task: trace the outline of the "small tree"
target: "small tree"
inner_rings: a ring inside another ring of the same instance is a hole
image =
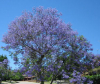
[[[5,57],[4,55],[0,55],[0,78],[3,78],[1,79],[6,80],[7,74],[6,73],[8,69],[9,65],[8,64],[9,62],[5,54]]]

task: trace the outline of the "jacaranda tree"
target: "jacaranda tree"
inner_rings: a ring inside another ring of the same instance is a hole
[[[68,78],[70,78],[70,72],[72,73],[73,72],[74,73],[73,77],[79,78],[82,71],[83,69],[84,71],[84,67],[82,67],[82,63],[79,61],[85,56],[92,56],[87,52],[92,50],[91,48],[91,44],[83,37],[78,36],[78,33],[75,31],[73,31],[70,24],[66,24],[60,19],[60,15],[62,15],[55,9],[51,8],[45,9],[42,7],[36,7],[38,8],[33,8],[33,12],[24,12],[21,16],[17,18],[13,21],[11,23],[9,26],[9,31],[3,37],[3,42],[7,44],[7,46],[3,47],[2,48],[10,52],[11,52],[11,49],[13,49],[14,55],[14,59],[15,63],[18,63],[18,60],[17,55],[21,53],[23,55],[23,59],[24,58],[26,57],[30,59],[30,63],[32,64],[26,63],[26,58],[25,61],[22,63],[29,64],[21,68],[23,69],[19,72],[25,72],[23,73],[29,76],[32,76],[33,73],[36,73],[37,78],[39,78],[41,82],[41,84],[44,84],[45,79],[43,78],[46,76],[51,73],[52,74],[52,78],[51,83],[52,84],[53,80],[57,77],[57,74],[63,74],[63,77],[67,79]],[[70,82],[77,82],[77,83],[85,81],[85,78],[83,78],[79,80],[74,78],[74,79],[75,80],[71,79]],[[81,71],[80,73],[76,74],[77,72]],[[69,70],[69,73],[66,72],[68,72]],[[27,68],[28,66],[28,70]],[[90,83],[91,84],[91,80]]]

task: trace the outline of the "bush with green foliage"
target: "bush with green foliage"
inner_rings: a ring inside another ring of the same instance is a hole
[[[98,75],[92,75],[90,76],[91,75],[84,76],[87,78],[93,81],[93,84],[100,84],[100,74],[96,74]]]
[[[24,79],[23,75],[18,71],[17,72],[12,74],[14,75],[10,78],[15,81],[20,81]]]

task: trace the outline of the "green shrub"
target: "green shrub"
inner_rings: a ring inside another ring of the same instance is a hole
[[[17,75],[14,76],[16,77],[12,77],[12,80],[17,81],[21,78]]]
[[[84,76],[87,78],[93,81],[93,84],[100,84],[100,74],[96,74],[98,75],[92,75],[90,76],[91,75]]]
[[[16,81],[20,81],[24,79],[24,78],[21,73],[17,72],[15,75],[15,76],[12,77],[12,80]]]

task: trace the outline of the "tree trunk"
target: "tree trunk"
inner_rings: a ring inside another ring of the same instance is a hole
[[[52,79],[50,84],[54,83],[53,82],[53,79]]]
[[[54,79],[54,75],[53,77],[50,84],[52,84]]]
[[[10,79],[10,84],[11,82],[11,77]]]
[[[0,77],[0,84],[1,84],[2,81]]]
[[[41,84],[44,84],[44,81],[41,81]]]
[[[40,65],[41,64],[44,57],[44,55],[41,55],[41,59],[40,57],[38,61],[37,60],[37,65]],[[41,72],[40,72],[37,74],[38,78],[41,74]],[[40,84],[44,84],[44,80],[43,82],[42,80]]]

